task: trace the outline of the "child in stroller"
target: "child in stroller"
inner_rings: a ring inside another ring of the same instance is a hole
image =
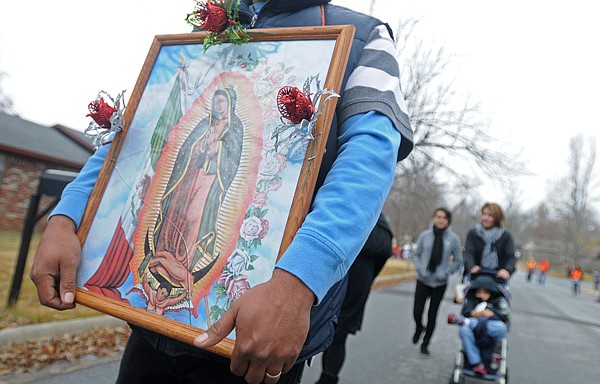
[[[459,335],[462,341],[462,347],[466,359],[464,368],[479,376],[495,375],[502,357],[494,353],[500,349],[508,328],[510,317],[510,295],[503,282],[498,282],[493,275],[480,273],[466,289],[462,311],[460,315],[449,313],[447,323],[460,325]]]

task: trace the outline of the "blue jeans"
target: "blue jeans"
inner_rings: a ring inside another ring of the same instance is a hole
[[[541,285],[545,285],[546,277],[546,272],[540,271],[539,276],[538,284],[539,283]]]
[[[468,361],[471,365],[476,365],[482,362],[480,351],[476,344],[475,334],[474,336],[474,330],[478,323],[478,318],[470,318],[470,325],[463,324],[458,332],[463,343],[463,347]],[[489,320],[487,323],[487,334],[497,342],[501,340],[506,334],[507,328],[505,323],[499,320]]]

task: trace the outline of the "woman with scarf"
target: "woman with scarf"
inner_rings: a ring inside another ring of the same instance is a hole
[[[417,344],[425,330],[420,352],[424,355],[429,356],[428,346],[435,328],[437,313],[445,292],[449,276],[453,273],[459,271],[463,263],[462,256],[462,249],[460,239],[449,227],[451,223],[451,212],[444,208],[438,208],[434,211],[433,220],[433,226],[420,234],[413,258],[417,273],[417,279],[415,291],[413,313],[416,327],[412,342]],[[422,320],[425,304],[429,298],[429,304],[428,317],[426,326],[422,325]]]
[[[496,277],[503,279],[508,280],[515,270],[516,263],[515,252],[515,245],[513,237],[508,231],[504,229],[504,214],[502,208],[496,203],[486,202],[481,209],[481,222],[468,232],[465,243],[464,257],[465,259],[465,269],[471,274],[478,274],[482,269],[497,271]]]

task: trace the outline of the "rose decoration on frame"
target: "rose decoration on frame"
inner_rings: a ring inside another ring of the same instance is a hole
[[[245,29],[238,21],[238,9],[241,0],[208,0],[206,1],[198,1],[193,12],[189,13],[186,18],[187,23],[201,31],[209,32],[203,42],[203,51],[205,52],[211,45],[218,45],[224,42],[229,42],[239,46],[251,40]]]
[[[93,145],[97,148],[101,145],[109,143],[106,140],[109,135],[122,130],[125,122],[123,117],[123,113],[125,108],[124,96],[125,90],[124,90],[113,99],[109,94],[104,91],[100,91],[96,99],[88,104],[88,113],[85,117],[91,117],[93,121],[89,124],[84,133],[88,136],[94,138]],[[105,97],[113,104],[106,103]]]
[[[283,144],[292,144],[298,140],[315,138],[315,129],[317,118],[322,112],[326,102],[333,97],[340,97],[337,93],[332,90],[322,89],[319,80],[318,75],[306,79],[302,91],[295,87],[289,86],[282,87],[279,91],[277,97],[277,108],[281,115],[281,124],[274,129],[272,136],[275,141],[275,146]],[[313,82],[316,89],[314,93],[310,91]],[[321,104],[321,97],[326,96],[323,102]],[[315,106],[320,104],[318,111]]]

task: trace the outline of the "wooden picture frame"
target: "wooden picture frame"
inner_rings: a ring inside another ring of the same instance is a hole
[[[288,246],[308,211],[335,108],[335,96],[339,94],[354,32],[353,26],[329,26],[254,30],[249,32],[252,41],[243,45],[223,44],[211,47],[203,53],[203,33],[156,35],[124,113],[124,129],[116,134],[85,212],[78,234],[82,247],[82,259],[77,278],[76,302],[189,344],[225,312],[232,302],[250,288],[270,278],[276,262]],[[277,94],[283,87],[295,87],[311,95],[322,94],[315,102],[316,113],[311,126],[306,121],[296,125],[281,117]],[[235,331],[210,351],[227,357],[231,355],[235,340]]]

